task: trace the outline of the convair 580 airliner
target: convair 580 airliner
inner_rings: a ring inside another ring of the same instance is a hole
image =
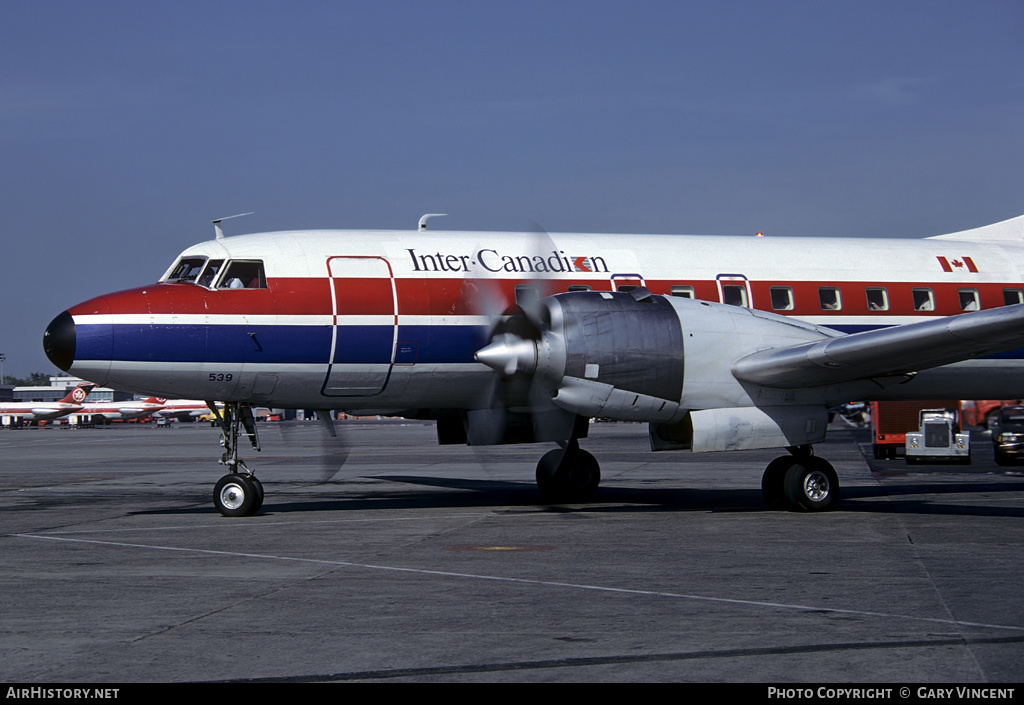
[[[539,489],[552,500],[584,499],[597,490],[599,463],[579,445],[592,417],[647,422],[653,449],[697,452],[779,447],[790,452],[769,464],[762,483],[770,505],[812,511],[830,508],[839,494],[836,472],[810,448],[825,438],[829,407],[851,400],[1024,397],[1024,366],[1017,352],[1024,346],[1024,216],[994,225],[924,240],[464,232],[412,231],[294,231],[219,237],[186,249],[157,283],[90,299],[58,315],[45,331],[44,350],[59,368],[99,384],[147,395],[205,399],[222,421],[229,472],[215,485],[214,504],[223,515],[250,515],[263,503],[263,487],[236,453],[240,432],[255,440],[252,405],[387,414],[436,420],[440,443],[556,442],[536,467]]]

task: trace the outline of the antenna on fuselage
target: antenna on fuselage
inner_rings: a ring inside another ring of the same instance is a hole
[[[434,214],[426,214],[422,216],[419,220],[418,230],[422,231],[426,230],[426,226],[427,222],[430,218],[437,217],[444,217],[449,214],[432,213]]]
[[[219,224],[224,220],[225,220],[244,216],[254,214],[254,212],[247,212],[249,213],[236,214],[236,215],[219,218],[211,221],[215,227],[215,231],[216,239],[219,240],[224,238],[224,234]]]

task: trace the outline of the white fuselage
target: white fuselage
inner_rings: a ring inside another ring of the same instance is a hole
[[[539,297],[584,287],[601,292],[642,285],[655,294],[683,296],[772,312],[847,334],[1024,301],[1024,242],[1007,240],[803,238],[642,235],[365,231],[299,231],[238,236],[201,243],[187,249],[178,261],[218,262],[219,277],[231,263],[246,264],[245,274],[206,281],[175,275],[177,263],[158,284],[99,297],[68,309],[77,335],[70,373],[117,388],[161,396],[244,401],[262,405],[399,412],[420,409],[473,408],[484,403],[494,373],[472,357],[487,342],[497,321],[515,310],[516,288],[535,288]],[[829,391],[839,401],[860,398],[988,397],[1009,385],[1024,395],[1024,367],[1012,352],[1000,359],[964,362],[920,375],[903,385],[881,387],[863,382]],[[727,331],[715,331],[722,343],[706,338],[701,356],[710,367],[732,354]],[[696,363],[687,367],[688,384],[695,389],[708,371]],[[756,405],[756,392],[741,390]]]

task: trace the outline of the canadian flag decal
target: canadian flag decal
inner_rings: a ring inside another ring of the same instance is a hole
[[[951,273],[955,271],[962,271],[964,268],[971,273],[978,273],[979,271],[971,257],[965,257],[955,258],[951,260],[943,256],[936,256],[944,272]]]

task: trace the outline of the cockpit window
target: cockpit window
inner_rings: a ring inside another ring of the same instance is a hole
[[[165,281],[174,282],[194,282],[198,277],[204,265],[207,261],[205,257],[182,258],[168,276]]]
[[[206,287],[212,287],[221,268],[223,266],[224,260],[210,260],[197,281],[198,285]]]
[[[217,286],[220,289],[265,289],[267,285],[262,261],[254,260],[233,260],[228,262],[226,269]]]

